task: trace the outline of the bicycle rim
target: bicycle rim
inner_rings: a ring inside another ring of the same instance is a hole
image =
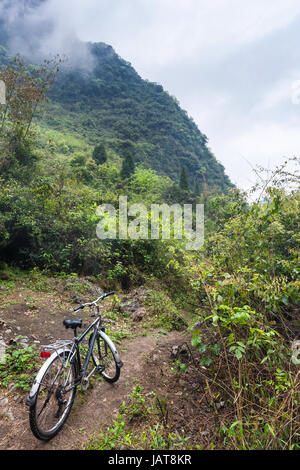
[[[95,366],[97,366],[100,373],[105,380],[109,382],[113,382],[117,381],[120,375],[120,369],[115,360],[113,352],[108,344],[99,335],[95,341],[95,342],[92,354],[92,358],[94,362]]]
[[[40,382],[35,401],[30,410],[30,423],[33,434],[38,438],[44,440],[48,440],[55,436],[62,427],[67,418],[73,404],[76,392],[76,388],[71,388],[76,378],[75,369],[74,365],[68,361],[69,354],[62,353],[50,364]]]

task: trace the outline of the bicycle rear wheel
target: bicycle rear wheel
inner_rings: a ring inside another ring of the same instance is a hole
[[[69,352],[62,352],[50,363],[48,368],[44,372],[43,376],[38,378],[39,382],[39,386],[34,400],[29,409],[29,418],[31,430],[36,437],[41,440],[47,441],[54,437],[61,429],[65,422],[69,414],[73,404],[77,388],[73,385],[76,378],[76,365],[69,362]]]
[[[106,381],[111,383],[115,382],[119,379],[120,373],[120,368],[116,360],[112,347],[98,334],[95,341],[94,347],[92,353],[92,359],[100,374]],[[89,340],[91,342],[91,336]]]

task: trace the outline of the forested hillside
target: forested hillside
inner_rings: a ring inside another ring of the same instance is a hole
[[[58,105],[51,107],[51,118],[48,117],[47,123],[58,130],[64,127],[77,133],[93,142],[99,139],[122,156],[124,144],[129,141],[132,145],[132,152],[134,160],[169,176],[176,181],[179,177],[181,167],[185,165],[190,174],[192,184],[205,182],[215,190],[224,190],[231,185],[228,178],[224,173],[224,168],[216,159],[207,146],[207,137],[201,133],[194,122],[180,107],[176,99],[168,94],[161,85],[142,80],[131,65],[118,56],[111,46],[102,43],[88,44],[88,51],[91,55],[86,64],[82,63],[82,68],[68,67],[58,77],[50,98]]]

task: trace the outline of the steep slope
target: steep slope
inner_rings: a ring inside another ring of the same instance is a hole
[[[48,125],[60,130],[63,126],[85,137],[91,142],[96,142],[101,139],[121,155],[128,146],[128,140],[135,160],[177,180],[182,166],[187,166],[192,183],[205,180],[210,187],[223,190],[231,184],[224,172],[224,169],[208,148],[206,136],[200,132],[196,125],[174,98],[164,91],[161,85],[143,80],[129,63],[118,56],[111,46],[101,43],[89,43],[86,56],[89,60],[87,64],[67,65],[58,77],[52,93],[51,113],[45,118]]]

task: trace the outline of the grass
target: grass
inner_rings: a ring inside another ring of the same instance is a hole
[[[114,422],[101,431],[98,435],[94,435],[85,447],[88,450],[137,449],[166,450],[181,449],[188,449],[187,443],[189,439],[183,433],[171,432],[166,423],[162,414],[163,407],[155,393],[145,395],[143,386],[138,384],[133,387],[131,394],[128,397],[127,403],[124,401],[120,408],[118,415]]]
[[[0,387],[7,388],[12,382],[15,389],[29,390],[32,384],[34,374],[37,370],[37,364],[36,357],[37,359],[36,346],[32,345],[25,348],[21,348],[17,345],[7,347],[6,352],[5,360],[4,364],[0,364]]]

